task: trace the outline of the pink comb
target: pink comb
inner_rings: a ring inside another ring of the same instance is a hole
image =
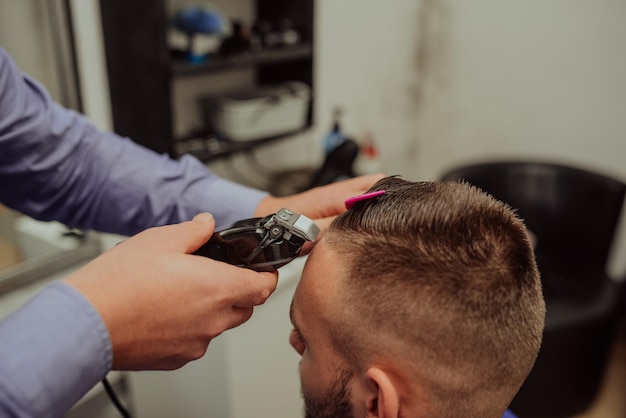
[[[352,208],[358,202],[365,200],[371,199],[381,195],[385,194],[386,190],[378,190],[380,191],[375,191],[367,193],[347,199],[345,202],[345,206],[348,210]]]

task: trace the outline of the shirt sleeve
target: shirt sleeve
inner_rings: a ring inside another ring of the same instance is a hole
[[[88,301],[72,287],[61,282],[54,282],[23,306],[0,323],[0,417],[61,417],[96,384],[104,378],[112,366],[112,350],[107,329],[99,315]]]
[[[175,160],[166,155],[160,155],[123,137],[96,129],[83,115],[63,107],[53,101],[42,86],[22,73],[4,51],[0,50],[0,202],[32,217],[44,221],[55,220],[72,227],[126,235],[131,235],[149,227],[186,221],[201,212],[211,212],[216,220],[217,229],[228,226],[239,220],[252,217],[256,206],[267,193],[225,180],[212,173],[204,164],[189,155]]]

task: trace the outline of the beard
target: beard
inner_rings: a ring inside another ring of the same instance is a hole
[[[352,407],[350,400],[350,392],[348,384],[352,377],[351,373],[343,371],[334,379],[329,390],[321,396],[313,396],[307,389],[303,382],[302,387],[302,395],[304,399],[305,407],[305,418],[354,418]]]

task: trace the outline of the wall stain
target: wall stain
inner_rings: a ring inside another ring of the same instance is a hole
[[[414,77],[406,86],[409,97],[408,116],[412,120],[416,120],[423,116],[429,99],[435,93],[440,94],[446,86],[446,79],[447,53],[449,45],[450,16],[449,11],[449,6],[445,0],[421,0],[421,4],[417,12],[415,37],[415,48],[413,52]],[[412,138],[407,144],[406,154],[412,157],[416,157],[418,152],[418,143],[417,138]]]

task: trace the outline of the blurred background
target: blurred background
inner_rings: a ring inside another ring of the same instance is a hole
[[[626,182],[626,49],[622,46],[626,35],[626,2],[615,0],[579,0],[504,2],[496,0],[394,0],[383,2],[371,0],[221,0],[144,0],[140,1],[96,0],[0,0],[0,43],[24,71],[43,82],[57,100],[86,114],[100,129],[113,130],[172,158],[192,153],[224,177],[282,195],[359,174],[378,172],[401,175],[410,180],[436,180],[453,167],[486,161],[530,160],[572,166]],[[251,322],[213,343],[206,357],[174,373],[145,373],[120,376],[118,386],[138,416],[229,417],[266,416],[295,416],[301,409],[297,376],[297,356],[287,344],[289,303],[301,264],[281,274],[281,285],[273,303],[263,307]],[[576,417],[626,417],[626,344],[622,325],[593,403]],[[626,272],[626,224],[618,222],[607,268],[610,278],[620,283]],[[100,393],[75,416],[116,416]],[[19,232],[45,236],[50,226],[23,221]],[[6,300],[22,287],[13,284],[1,297]],[[118,238],[102,236],[101,250]],[[20,262],[9,245],[3,254]],[[44,283],[52,278],[49,273],[34,281]],[[268,366],[274,356],[281,367]]]

